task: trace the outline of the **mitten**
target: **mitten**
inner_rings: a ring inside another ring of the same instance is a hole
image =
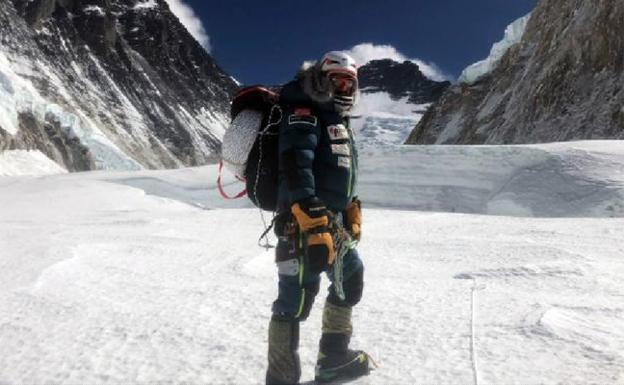
[[[361,201],[356,197],[354,197],[351,203],[350,202],[345,211],[346,215],[346,220],[348,228],[352,236],[355,240],[359,241],[361,237],[362,216],[361,207]]]
[[[311,270],[320,272],[324,270],[334,262],[335,258],[335,248],[333,238],[330,232],[330,223],[333,219],[333,215],[318,198],[314,197],[292,204],[291,211],[306,239],[306,252]]]

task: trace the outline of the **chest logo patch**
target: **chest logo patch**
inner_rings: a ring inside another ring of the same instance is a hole
[[[332,125],[327,127],[327,129],[330,140],[338,140],[349,139],[348,131],[347,130],[345,126],[341,124],[337,124],[339,125]]]
[[[349,145],[347,144],[332,144],[331,146],[332,152],[333,154],[345,156],[350,156],[351,154],[351,150]]]

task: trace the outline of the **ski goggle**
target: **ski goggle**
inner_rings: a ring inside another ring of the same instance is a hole
[[[340,73],[331,73],[327,76],[334,92],[339,94],[346,95],[350,95],[354,94],[357,87],[357,80],[351,76],[346,74]]]

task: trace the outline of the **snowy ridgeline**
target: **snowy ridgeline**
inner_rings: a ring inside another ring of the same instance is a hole
[[[531,14],[529,14],[516,20],[506,28],[503,39],[492,46],[489,56],[485,59],[471,65],[465,69],[459,77],[458,82],[472,84],[495,69],[501,59],[510,48],[521,41]]]
[[[578,215],[622,216],[624,143],[612,141],[505,147],[398,146],[362,150],[361,193],[364,204],[364,234],[359,250],[366,265],[365,297],[355,310],[353,347],[367,349],[380,365],[379,370],[356,384],[380,385],[425,383],[446,384],[493,383],[508,384],[615,384],[624,382],[624,258],[624,218],[571,218]],[[224,209],[249,206],[246,200],[225,203],[215,191],[215,167],[116,173],[105,171],[32,177],[0,177],[0,325],[0,383],[124,383],[177,382],[223,384],[263,384],[266,361],[266,330],[277,287],[273,255],[255,246],[263,225],[256,209]],[[326,280],[309,320],[302,326],[300,351],[304,380],[312,379],[320,328]],[[46,163],[35,153],[5,153],[0,159],[0,170],[6,174],[11,165],[25,171],[24,159],[32,157],[40,168]],[[389,210],[380,208],[419,209],[546,216],[557,215],[567,218],[533,218]],[[227,188],[237,189],[242,186],[229,179]]]

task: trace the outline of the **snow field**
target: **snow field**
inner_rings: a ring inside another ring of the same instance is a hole
[[[518,218],[439,214],[394,213],[369,211],[367,237],[361,248],[367,267],[366,293],[356,328],[358,346],[380,348],[377,357],[383,367],[374,377],[374,383],[472,383],[470,351],[471,289],[475,281],[482,289],[476,293],[475,320],[475,346],[481,383],[615,383],[622,374],[624,333],[619,326],[624,318],[621,299],[623,290],[618,277],[622,270],[622,242],[618,237],[620,220],[524,219]]]
[[[2,187],[2,199],[21,196],[0,218],[0,240],[3,245],[2,292],[0,296],[1,380],[9,382],[128,382],[181,381],[222,384],[261,383],[265,364],[266,328],[276,290],[275,271],[271,253],[255,247],[261,226],[256,210],[204,210],[162,198],[144,195],[141,190],[91,180],[67,179],[59,185],[55,177],[25,181]],[[365,238],[360,249],[366,265],[366,294],[355,312],[354,346],[368,349],[382,368],[360,383],[379,384],[412,383],[466,383],[471,381],[470,338],[470,293],[473,278],[486,287],[477,294],[475,341],[483,383],[584,383],[590,378],[599,383],[613,383],[624,364],[624,336],[619,326],[623,318],[621,276],[624,272],[622,219],[533,219],[399,211],[366,210]],[[301,352],[305,378],[312,377],[324,290],[320,293],[311,318],[303,325]]]
[[[614,207],[621,187],[620,160],[624,150],[620,142],[586,142],[550,145],[475,148],[455,146],[369,148],[362,150],[361,193],[365,205],[363,242],[358,248],[366,266],[364,298],[355,310],[353,347],[367,349],[381,366],[378,371],[355,384],[473,383],[475,365],[478,383],[533,384],[614,384],[624,382],[624,285],[624,219],[602,208],[607,200]],[[100,172],[33,177],[0,177],[0,282],[0,383],[114,383],[175,382],[222,384],[262,384],[266,362],[267,326],[277,287],[273,254],[255,245],[262,229],[259,213],[244,200],[225,202],[215,192],[216,168],[212,166],[194,169],[129,172]],[[310,318],[302,325],[300,350],[304,381],[312,378],[327,282],[325,278]],[[498,191],[506,191],[509,202],[531,210],[531,217],[485,215]],[[610,193],[575,196],[558,193],[581,184]],[[593,218],[558,215],[571,206]],[[226,189],[241,187],[228,175]],[[543,205],[545,196],[551,211],[532,210]],[[420,207],[441,212],[409,211]]]

